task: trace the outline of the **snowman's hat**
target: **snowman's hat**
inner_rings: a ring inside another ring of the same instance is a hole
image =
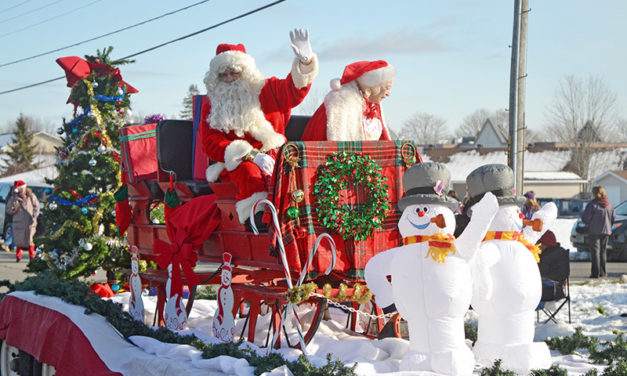
[[[509,205],[522,206],[527,199],[523,196],[515,194],[514,181],[514,175],[512,170],[509,166],[501,164],[488,164],[480,167],[474,170],[467,176],[466,181],[469,194],[472,202],[478,202],[486,192],[491,192],[496,196],[500,206]]]
[[[421,204],[431,204],[442,205],[454,210],[459,206],[459,202],[446,194],[450,185],[450,173],[443,164],[435,162],[424,162],[412,166],[403,174],[403,184],[406,195],[398,201],[398,208],[402,211],[410,205]]]

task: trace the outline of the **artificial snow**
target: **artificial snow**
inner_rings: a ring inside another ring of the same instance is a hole
[[[307,346],[308,358],[313,364],[320,366],[326,364],[326,354],[331,353],[334,359],[338,358],[349,367],[357,362],[356,371],[358,375],[425,375],[434,373],[416,372],[398,372],[400,361],[409,348],[409,341],[396,338],[374,340],[352,333],[344,327],[346,316],[339,308],[330,307],[333,320],[322,322],[311,343]],[[627,318],[620,315],[627,312],[627,285],[605,280],[595,280],[584,284],[570,285],[572,323],[568,324],[568,311],[566,306],[557,314],[558,323],[535,324],[535,341],[542,341],[548,338],[572,335],[577,327],[581,327],[585,335],[594,336],[604,340],[612,340],[616,337],[612,330],[626,330]],[[167,357],[171,361],[181,362],[181,369],[200,368],[209,369],[229,375],[253,376],[253,369],[243,360],[224,356],[210,360],[200,359],[196,350],[188,346],[167,344],[143,337],[131,337],[132,341],[149,353]],[[212,334],[212,319],[216,309],[216,301],[196,300],[186,328],[179,334],[192,334],[209,343],[220,343]],[[588,358],[586,351],[579,351],[571,355],[563,355],[556,351],[551,351],[552,363],[566,369],[569,375],[582,375],[594,368],[600,371],[606,366],[593,364]],[[242,346],[247,346],[264,355],[268,350],[262,347],[270,321],[269,315],[259,316],[255,345],[244,341]],[[156,304],[155,297],[144,297],[147,323],[152,323]],[[276,351],[289,360],[296,360],[302,353],[296,349],[283,348]],[[263,374],[266,376],[292,375],[285,366]],[[127,310],[129,293],[121,293],[111,299],[123,304]],[[296,329],[287,324],[287,331],[294,344],[296,340]],[[481,369],[492,365],[477,363],[473,374],[479,376]],[[469,311],[466,316],[466,321],[476,323],[476,313]],[[237,340],[241,331],[244,319],[236,319]],[[302,316],[312,307],[303,303],[300,307]]]

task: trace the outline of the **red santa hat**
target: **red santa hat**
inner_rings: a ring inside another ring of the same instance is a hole
[[[383,60],[378,60],[374,61],[359,61],[346,66],[341,79],[335,79],[331,81],[331,88],[334,90],[339,90],[341,86],[351,82],[357,80],[360,85],[367,88],[375,87],[393,79],[395,75],[395,68],[390,64]]]
[[[21,180],[18,180],[14,182],[14,188],[17,192],[18,189],[26,188],[26,184],[25,182]]]
[[[246,50],[243,44],[228,44],[224,43],[217,46],[216,55],[211,61],[210,65],[210,69],[217,74],[222,72],[228,67],[243,70],[252,69],[256,69],[256,65],[254,60],[251,56],[247,54]]]

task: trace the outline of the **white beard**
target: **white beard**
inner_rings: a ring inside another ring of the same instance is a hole
[[[244,134],[259,125],[267,122],[261,109],[259,98],[259,91],[253,90],[249,84],[243,80],[240,79],[231,83],[219,82],[209,88],[207,94],[211,103],[211,111],[207,120],[212,128],[226,132],[234,131],[238,137],[244,137]]]

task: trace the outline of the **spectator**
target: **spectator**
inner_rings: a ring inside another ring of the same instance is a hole
[[[538,241],[537,244],[541,250],[540,256],[540,260],[538,264],[542,280],[547,279],[558,283],[548,284],[543,283],[542,300],[552,300],[564,298],[565,296],[562,283],[569,277],[570,272],[569,255],[569,251],[564,248],[557,242],[553,231],[547,230]]]
[[[28,248],[30,258],[34,258],[35,249],[33,241],[33,237],[35,233],[37,225],[37,219],[40,209],[38,199],[31,189],[26,187],[26,182],[19,180],[14,183],[14,194],[9,200],[7,204],[9,208],[9,212],[12,216],[14,240],[16,247],[16,262],[20,262],[23,248]]]
[[[607,243],[612,230],[613,223],[615,222],[616,216],[614,209],[606,195],[605,189],[601,186],[594,186],[592,189],[593,198],[587,205],[581,218],[583,223],[588,226],[588,238],[591,261],[591,274],[590,278],[597,278],[606,276]]]
[[[533,214],[538,210],[540,209],[540,206],[535,199],[535,195],[534,191],[528,191],[522,196],[526,197],[526,200],[522,208],[522,212],[524,216],[524,219],[532,219]]]
[[[456,190],[450,189],[452,190],[449,190],[447,194],[448,196],[453,198],[458,201],[459,201],[458,197],[455,191]]]

